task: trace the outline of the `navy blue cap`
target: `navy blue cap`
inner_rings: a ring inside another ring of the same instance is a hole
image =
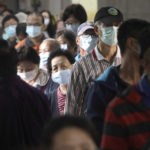
[[[123,15],[120,10],[116,9],[118,8],[110,7],[103,7],[100,9],[99,10],[96,14],[94,20],[94,22],[99,21],[103,22],[105,24],[110,24],[114,22],[119,22],[123,21]]]

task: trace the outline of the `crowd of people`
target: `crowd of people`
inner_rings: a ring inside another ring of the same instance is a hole
[[[122,12],[118,8],[110,7],[103,7],[98,10],[95,15],[94,20],[87,20],[87,14],[83,6],[79,4],[72,4],[66,7],[58,20],[54,16],[49,10],[43,10],[40,12],[28,12],[22,11],[14,12],[8,8],[5,4],[0,2],[0,76],[0,145],[2,150],[82,150],[146,150],[150,149],[150,22],[142,19],[133,18],[125,20]]]

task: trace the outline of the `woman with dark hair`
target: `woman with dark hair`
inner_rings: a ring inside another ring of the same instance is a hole
[[[67,51],[63,51],[62,49],[58,49],[58,50],[52,52],[48,59],[48,70],[53,81],[59,84],[58,88],[56,89],[52,92],[48,94],[48,98],[50,102],[51,112],[52,110],[52,116],[56,116],[63,115],[64,113],[64,107],[66,98],[67,88],[67,84],[68,84],[71,72],[72,66],[74,63],[74,57]]]
[[[41,10],[41,15],[43,16],[44,20],[44,24],[46,25],[47,29],[46,30],[48,34],[49,37],[54,38],[56,31],[56,24],[54,16],[50,13],[51,12],[47,10],[43,10],[42,12]]]
[[[48,81],[49,77],[46,71],[45,71],[41,69],[39,69],[40,58],[36,51],[31,47],[28,48],[22,47],[18,53],[18,57],[19,61],[17,68],[17,73],[24,81],[33,86],[39,88],[41,88],[41,90],[45,87]]]
[[[77,30],[80,24],[83,24],[81,23],[86,22],[87,18],[87,15],[85,10],[82,5],[78,4],[71,4],[73,5],[68,5],[70,6],[66,7],[62,15],[62,19],[64,22],[67,29],[71,30],[75,33],[77,33]]]
[[[49,121],[46,125],[44,129],[43,136],[42,141],[43,139],[43,144],[47,149],[54,150],[97,150],[98,145],[99,147],[99,142],[97,139],[97,135],[95,129],[94,129],[92,124],[87,119],[79,117],[71,116],[61,116],[63,117],[54,118]]]

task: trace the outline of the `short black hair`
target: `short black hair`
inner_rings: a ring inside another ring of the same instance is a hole
[[[41,14],[41,13],[35,11],[30,13],[29,13],[27,18],[32,15],[39,16],[40,16],[43,24],[44,24],[44,18]]]
[[[150,23],[144,20],[138,19],[130,19],[122,23],[120,27],[119,26],[118,35],[118,44],[120,48],[122,54],[124,54],[124,53],[126,49],[126,43],[128,38],[131,37],[136,39],[137,41],[139,37],[146,28],[150,26]]]
[[[19,21],[17,17],[13,15],[9,15],[5,17],[4,17],[2,21],[2,26],[3,30],[4,28],[5,23],[11,19],[14,19],[18,24],[19,22]]]
[[[16,50],[15,51],[13,47],[9,47],[9,45],[7,41],[2,39],[0,39],[0,77],[4,77],[12,75],[15,75],[17,72],[17,64],[18,62]]]
[[[63,36],[69,43],[70,46],[76,48],[77,46],[76,41],[76,37],[75,33],[70,30],[60,30],[60,31],[56,33],[55,38],[58,38],[59,36]]]
[[[6,8],[1,12],[1,15],[3,15],[3,13],[7,11],[8,12],[12,15],[14,14],[13,10]]]
[[[82,5],[78,4],[72,4],[67,7],[65,9],[62,15],[62,20],[65,22],[71,15],[75,17],[80,23],[80,24],[84,22],[86,22],[87,18],[87,15],[85,10]]]
[[[86,132],[86,134],[87,132],[90,138],[91,136],[91,138],[96,145],[99,146],[99,141],[97,139],[97,134],[94,127],[93,126],[90,121],[86,119],[81,117],[73,116],[66,115],[66,116],[57,117],[50,120],[46,125],[43,132],[42,141],[43,145],[48,148],[51,148],[53,144],[53,139],[56,134],[63,129],[73,127],[78,128]]]
[[[145,53],[150,47],[150,27],[146,29],[143,33],[143,35],[142,33],[138,40],[140,47],[140,58],[142,59]]]
[[[26,29],[26,23],[19,23],[16,28],[16,33],[17,37],[19,35],[24,35],[26,37],[27,36]]]
[[[47,64],[49,73],[51,74],[52,69],[51,62],[53,58],[60,56],[65,56],[71,64],[74,64],[75,61],[74,58],[71,53],[67,51],[63,51],[62,49],[58,49],[58,50],[53,51],[50,55],[48,59],[48,60]]]
[[[21,47],[17,53],[18,57],[18,61],[20,62],[25,61],[29,61],[35,64],[39,64],[40,62],[40,58],[37,52],[31,47]]]

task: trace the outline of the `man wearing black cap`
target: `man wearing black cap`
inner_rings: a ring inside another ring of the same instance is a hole
[[[123,17],[121,13],[118,9],[110,7],[103,7],[97,12],[94,20],[95,24],[94,29],[99,38],[97,46],[93,49],[93,51],[84,57],[82,58],[77,62],[75,64],[72,71],[71,78],[68,88],[67,95],[66,105],[65,109],[66,113],[72,114],[75,115],[80,115],[84,116],[86,111],[86,95],[87,91],[91,84],[91,79],[94,79],[103,73],[109,66],[113,65],[115,66],[120,64],[121,62],[121,58],[120,51],[117,45],[117,30],[119,26],[123,20]]]

